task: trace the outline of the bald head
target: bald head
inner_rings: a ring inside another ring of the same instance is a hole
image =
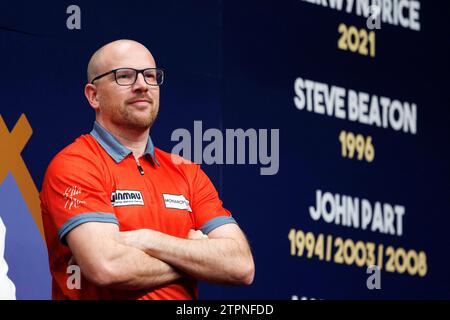
[[[156,67],[155,61],[149,50],[142,44],[133,40],[122,39],[111,42],[98,49],[92,56],[88,64],[87,71],[87,79],[89,84],[94,77],[113,69],[124,67],[133,67],[137,69],[141,69],[149,67]],[[126,65],[127,61],[131,63],[134,61],[147,61],[146,66]],[[134,59],[134,57],[139,57],[142,59]]]

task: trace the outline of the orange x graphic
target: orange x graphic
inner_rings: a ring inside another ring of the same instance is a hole
[[[44,237],[42,220],[40,210],[40,201],[38,191],[25,163],[20,155],[22,151],[32,134],[32,129],[25,115],[22,114],[10,133],[1,115],[0,116],[0,186],[10,170],[17,184],[37,226],[43,238]]]

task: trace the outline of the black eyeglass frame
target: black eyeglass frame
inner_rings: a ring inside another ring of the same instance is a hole
[[[116,83],[119,85],[123,86],[127,86],[135,84],[137,80],[138,75],[142,73],[144,80],[148,85],[153,86],[159,86],[163,84],[164,80],[165,70],[161,68],[147,68],[143,69],[125,68],[117,68],[104,73],[93,78],[90,83],[92,84],[97,80],[106,76],[112,73],[114,74],[114,78]],[[118,70],[134,70],[135,72],[135,77],[134,81],[130,84],[121,84],[117,81],[117,77],[116,75]],[[161,78],[161,83],[157,84],[152,84],[148,83],[145,77],[143,72],[147,70],[153,70],[160,71],[162,75]]]

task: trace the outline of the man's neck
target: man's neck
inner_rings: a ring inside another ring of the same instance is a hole
[[[111,124],[104,122],[97,118],[97,122],[107,130],[123,145],[127,148],[131,150],[133,154],[136,159],[140,158],[144,153],[146,148],[149,136],[149,129],[139,130],[134,130],[119,128]]]

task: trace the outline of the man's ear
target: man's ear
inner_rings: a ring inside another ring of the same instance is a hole
[[[95,85],[89,83],[85,85],[85,87],[84,92],[87,99],[92,108],[97,111],[97,110],[99,107],[98,95],[98,91]]]

